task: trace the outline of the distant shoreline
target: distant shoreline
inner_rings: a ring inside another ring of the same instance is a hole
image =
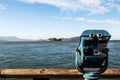
[[[58,38],[60,39],[54,38],[42,39],[34,40],[22,39],[15,37],[0,37],[0,42],[3,42],[1,43],[6,42],[10,42],[8,43],[13,42],[59,42],[57,41],[64,42],[62,41],[71,42],[79,42],[80,38],[78,35],[77,37],[65,38]],[[110,42],[120,42],[120,40],[110,40]]]
[[[48,42],[78,42],[79,43],[78,39],[77,41],[36,41],[32,40],[34,41],[4,41],[0,42],[1,43],[35,43]],[[110,40],[110,42],[120,42],[120,40]]]

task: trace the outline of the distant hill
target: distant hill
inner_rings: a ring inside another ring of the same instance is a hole
[[[47,41],[42,39],[35,40],[23,39],[16,37],[12,36],[11,38],[11,36],[7,37],[1,37],[0,35],[0,42],[16,42],[16,41],[20,42],[25,41],[25,42],[30,41]],[[65,38],[60,38],[62,42],[63,41],[72,41],[77,42],[75,41],[79,42],[80,38],[78,35],[77,37]],[[120,42],[120,40],[110,40],[110,42]]]
[[[22,41],[47,41],[45,40],[40,39],[36,40],[33,40],[23,39],[16,37],[13,36],[3,37],[0,36],[0,42],[6,42],[11,41],[9,42]],[[61,41],[79,41],[79,37],[73,37],[71,38],[60,38]]]
[[[27,39],[21,39],[13,36],[11,37],[0,37],[0,42],[13,41],[27,41]]]

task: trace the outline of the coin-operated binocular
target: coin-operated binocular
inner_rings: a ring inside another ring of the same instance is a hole
[[[78,46],[76,50],[76,64],[78,71],[84,74],[83,76],[85,79],[86,80],[98,80],[99,76],[99,74],[103,73],[107,68],[108,64],[108,53],[109,49],[108,49],[107,45],[111,36],[107,31],[103,30],[85,30],[80,37],[80,41]]]

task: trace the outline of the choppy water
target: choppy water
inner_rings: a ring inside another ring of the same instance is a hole
[[[0,43],[0,68],[75,68],[75,48],[77,47],[78,43],[79,42],[33,42],[29,43]],[[108,45],[110,49],[109,50],[109,68],[120,68],[120,42],[110,42]]]

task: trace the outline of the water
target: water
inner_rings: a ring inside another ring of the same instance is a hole
[[[74,64],[75,52],[75,47],[76,47],[78,43],[70,42],[45,42],[41,43],[43,42],[40,42],[36,43],[1,43],[0,46],[0,68],[75,68]]]
[[[77,47],[78,43],[79,42],[40,42],[22,43],[17,43],[13,42],[15,43],[0,43],[0,68],[75,68],[75,48]],[[110,42],[108,45],[110,49],[109,50],[109,68],[120,68],[120,42]]]

